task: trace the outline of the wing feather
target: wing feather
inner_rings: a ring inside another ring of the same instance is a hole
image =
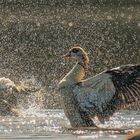
[[[128,66],[123,66],[117,69],[118,70],[114,69],[108,71],[105,73],[110,73],[112,76],[112,81],[114,84],[116,91],[115,93],[117,97],[116,100],[120,100],[121,101],[123,98],[124,102],[120,102],[117,105],[116,103],[117,107],[116,110],[123,109],[132,105],[139,100],[140,100],[140,65],[126,65]],[[125,101],[125,106],[124,104]],[[115,102],[117,103],[117,101]],[[120,95],[122,96],[119,96]]]
[[[89,79],[82,81],[82,84],[74,89],[74,93],[77,94],[77,99],[79,103],[81,109],[88,112],[90,116],[95,116],[96,114],[101,121],[103,121],[102,120],[110,117],[115,112],[118,110],[126,108],[133,105],[135,103],[140,100],[140,64],[136,65],[130,65],[124,66],[106,71],[95,76]]]
[[[133,86],[129,86],[131,87],[127,89],[129,89],[133,92],[131,93],[136,97],[134,98],[140,97],[140,95],[138,90],[135,86],[131,85]]]
[[[134,102],[136,100],[137,94],[135,91],[135,89],[134,91],[132,87],[130,88],[126,87],[126,88],[128,92],[128,94],[132,102]]]

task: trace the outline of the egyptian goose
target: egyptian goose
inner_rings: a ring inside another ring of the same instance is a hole
[[[39,89],[34,89],[30,87],[25,86],[17,85],[12,81],[8,78],[3,77],[1,78],[0,79],[0,115],[4,115],[2,116],[9,115],[13,115],[18,116],[18,113],[15,108],[16,103],[17,99],[15,96],[16,96],[16,92],[18,95],[19,93],[24,94],[28,94],[32,92],[35,92]]]
[[[8,78],[3,77],[1,78],[0,79],[0,90],[5,90],[6,89],[10,91],[13,91],[21,93],[26,93],[33,92],[37,91],[37,89],[33,89],[29,87],[25,86],[16,85],[15,83]]]
[[[80,47],[74,47],[63,57],[68,58],[74,58],[77,62],[76,64],[70,72],[60,81],[59,85],[59,89],[62,99],[61,103],[65,113],[69,120],[72,127],[88,127],[92,126],[96,127],[96,125],[93,121],[92,119],[96,116],[101,123],[104,123],[104,121],[109,119],[114,113],[115,112],[121,109],[124,109],[132,105],[139,100],[140,100],[140,64],[134,65],[127,65],[108,70],[94,76],[88,79],[84,80],[83,79],[85,75],[85,73],[88,67],[89,59],[86,52]]]

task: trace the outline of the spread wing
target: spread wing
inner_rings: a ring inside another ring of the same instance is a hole
[[[140,65],[126,65],[128,66],[124,66],[109,70],[99,74],[89,79],[82,81],[73,91],[76,96],[77,99],[81,110],[90,116],[98,116],[99,120],[101,121],[108,118],[113,115],[114,112],[120,109],[123,109],[132,105],[139,100],[140,100]]]

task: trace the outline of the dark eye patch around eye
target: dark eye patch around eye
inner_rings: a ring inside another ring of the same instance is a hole
[[[79,52],[79,50],[77,49],[73,49],[72,52],[75,53]]]

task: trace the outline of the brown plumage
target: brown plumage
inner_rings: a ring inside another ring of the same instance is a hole
[[[12,81],[8,78],[3,77],[1,78],[0,79],[0,90],[4,90],[15,91],[16,92],[28,94],[28,93],[38,91],[36,90],[40,90],[36,88],[37,89],[26,86],[21,85],[17,85]]]
[[[101,123],[104,123],[104,121],[109,119],[114,113],[115,112],[121,109],[127,108],[135,103],[140,100],[140,64],[134,65],[127,65],[105,71],[99,74],[85,80],[83,79],[85,75],[85,73],[88,67],[89,59],[86,52],[80,47],[74,47],[63,57],[74,58],[77,62],[73,69],[60,81],[59,85],[59,89],[61,94],[62,100],[62,106],[66,115],[70,121],[70,122],[73,127],[92,126],[96,126],[93,121],[92,118],[97,117]]]
[[[35,92],[39,90],[40,89],[37,89],[25,86],[17,85],[12,81],[8,78],[3,77],[1,78],[0,79],[0,115],[13,115],[17,116],[18,114],[18,112],[16,108],[18,98],[15,96],[19,96],[17,95],[19,94],[27,95],[33,92]]]

